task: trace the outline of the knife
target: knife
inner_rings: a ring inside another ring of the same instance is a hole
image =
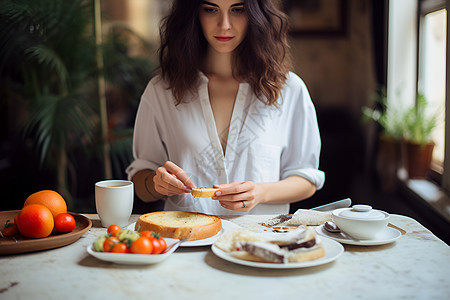
[[[320,211],[324,212],[325,211],[331,211],[335,209],[342,208],[350,207],[351,205],[351,200],[350,198],[347,198],[340,200],[323,205],[316,207],[315,207],[310,210]],[[287,214],[283,215],[280,215],[271,219],[266,223],[268,226],[272,226],[285,222],[289,220],[293,217],[293,214]]]
[[[352,203],[350,198],[346,198],[341,200],[340,200],[323,205],[313,208],[310,210],[321,211],[331,211],[340,208],[346,208],[351,206],[351,202]]]

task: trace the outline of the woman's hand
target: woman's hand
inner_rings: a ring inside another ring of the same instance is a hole
[[[283,204],[296,202],[312,196],[316,190],[316,186],[305,178],[294,175],[279,181],[275,182],[255,183],[250,181],[244,182],[236,182],[228,184],[214,185],[215,188],[220,188],[212,199],[218,200],[223,207],[232,210],[243,212],[247,212],[260,203]]]
[[[159,193],[163,195],[168,195],[168,196],[191,192],[192,188],[195,188],[195,184],[191,181],[187,173],[181,168],[172,162],[170,161],[166,161],[163,166],[159,167],[156,171],[156,173],[153,179],[155,190]]]
[[[222,207],[232,210],[244,212],[248,212],[259,203],[263,201],[262,196],[261,187],[262,186],[258,184],[251,181],[245,182],[236,182],[228,184],[216,185],[212,186],[215,188],[219,188],[220,190],[216,192],[215,197],[211,198],[219,201]]]

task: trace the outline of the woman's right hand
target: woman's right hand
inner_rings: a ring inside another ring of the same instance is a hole
[[[196,187],[194,183],[190,179],[187,173],[181,168],[172,162],[167,160],[163,165],[156,170],[156,174],[153,178],[154,185],[157,192],[163,195],[168,195],[168,196],[181,194],[184,193],[190,193],[192,189]]]

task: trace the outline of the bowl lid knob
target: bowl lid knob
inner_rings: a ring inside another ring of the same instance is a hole
[[[344,209],[339,213],[339,217],[340,216],[352,219],[363,220],[380,220],[385,218],[387,216],[378,210],[372,209],[372,207],[368,205],[353,205],[352,208]]]
[[[373,209],[372,208],[370,205],[353,205],[352,208],[354,211],[363,212],[367,212]]]

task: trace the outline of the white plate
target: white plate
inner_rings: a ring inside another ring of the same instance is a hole
[[[215,235],[211,237],[204,239],[192,241],[188,241],[184,242],[179,246],[182,247],[191,247],[204,246],[208,246],[214,244],[217,239],[223,234],[230,229],[240,227],[234,223],[230,221],[224,220],[221,219],[222,225],[222,229]],[[128,224],[127,229],[135,230],[135,223],[133,223],[129,225]]]
[[[213,245],[212,250],[214,254],[223,259],[234,263],[243,265],[248,266],[261,268],[280,269],[285,269],[302,268],[316,266],[328,263],[333,261],[337,259],[344,251],[344,247],[339,243],[327,238],[320,238],[322,242],[325,253],[325,256],[315,260],[303,262],[289,263],[281,264],[283,263],[268,263],[248,261],[239,259],[232,256],[228,253]]]
[[[387,227],[381,232],[373,239],[369,240],[355,240],[348,238],[344,236],[340,233],[331,233],[325,230],[323,225],[316,227],[316,232],[322,236],[329,238],[344,244],[367,246],[381,245],[391,243],[401,237],[401,232],[391,227]]]
[[[178,247],[174,247],[166,253],[162,254],[142,254],[120,253],[96,252],[93,247],[93,245],[89,245],[87,248],[87,252],[91,255],[101,260],[106,261],[113,262],[119,264],[138,265],[153,264],[158,263],[164,260],[174,252]],[[177,239],[163,238],[166,242],[167,246],[169,246],[177,242]]]

